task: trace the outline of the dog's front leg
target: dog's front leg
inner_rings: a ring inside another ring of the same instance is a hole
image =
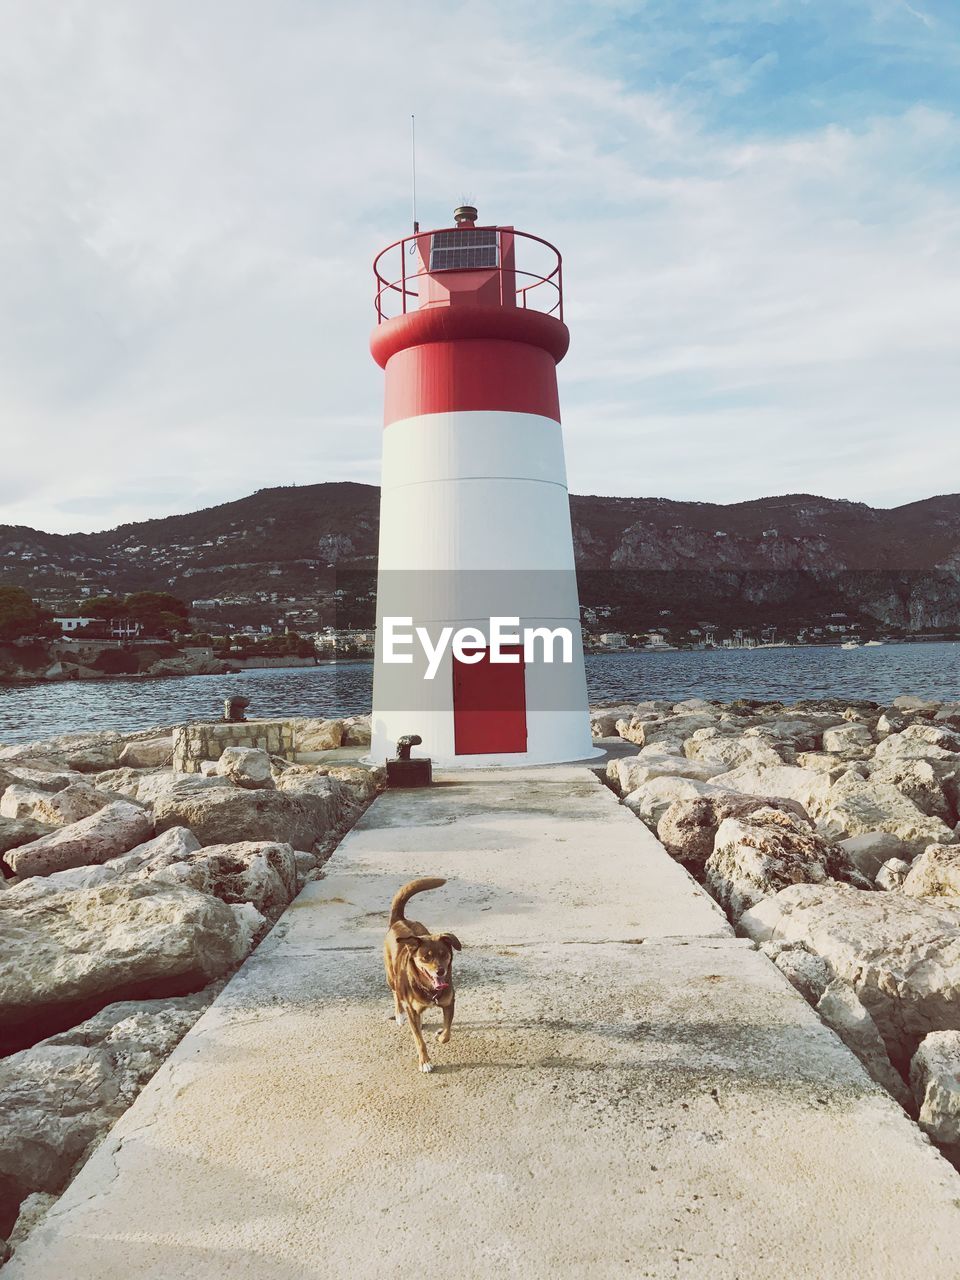
[[[433,1071],[433,1065],[430,1061],[421,1030],[421,1015],[419,1010],[408,1004],[407,1012],[412,1033],[417,1047],[420,1071],[425,1073]]]
[[[441,1030],[437,1032],[436,1040],[443,1045],[449,1042],[454,1014],[455,1001],[452,996],[448,1004],[442,1006],[443,1018],[443,1026]]]

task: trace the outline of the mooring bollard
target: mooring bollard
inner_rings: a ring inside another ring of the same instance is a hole
[[[245,721],[245,712],[250,704],[250,700],[240,696],[232,696],[224,699],[224,712],[223,721],[229,723],[239,723]]]
[[[397,756],[387,760],[386,765],[388,786],[413,788],[431,785],[432,779],[432,762],[430,758],[411,758],[411,748],[422,744],[422,737],[415,735],[403,735],[397,742]]]

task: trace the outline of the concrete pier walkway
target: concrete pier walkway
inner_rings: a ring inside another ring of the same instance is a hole
[[[448,774],[428,793],[389,793],[379,798],[330,861],[325,878],[308,886],[104,1142],[44,1223],[8,1266],[4,1280],[301,1280],[432,1275],[504,1277],[895,1278],[955,1279],[960,1272],[960,1178],[763,956],[733,935],[717,908],[586,768]],[[388,902],[399,884],[422,873],[449,877],[446,888],[414,900],[411,915],[459,934],[457,1019],[449,1046],[429,1045],[438,1070],[420,1075],[408,1029],[392,1024],[380,953]]]

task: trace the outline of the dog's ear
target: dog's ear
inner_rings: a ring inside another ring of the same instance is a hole
[[[446,942],[449,946],[457,951],[461,951],[462,949],[461,943],[457,937],[451,933],[445,933],[440,935],[439,935],[442,941]]]
[[[418,947],[424,939],[418,935],[412,934],[406,936],[400,937],[398,941],[402,944],[406,944],[414,948]]]

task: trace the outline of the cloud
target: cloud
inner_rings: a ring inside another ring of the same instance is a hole
[[[357,4],[336,8],[300,0],[140,3],[38,0],[0,30],[0,167],[8,196],[0,236],[0,423],[5,447],[0,519],[58,530],[100,527],[229,499],[268,484],[378,478],[381,374],[368,356],[374,252],[409,229],[409,113],[417,112],[420,220],[442,225],[462,191],[473,192],[485,217],[542,233],[562,246],[573,348],[560,369],[572,489],[734,499],[799,488],[892,504],[942,489],[945,468],[958,461],[953,314],[958,264],[956,110],[936,72],[955,64],[957,24],[932,4],[922,6],[938,34],[891,0],[831,5],[834,40],[825,43],[822,7],[746,0],[674,5]],[[926,93],[910,88],[910,68],[927,59]]]

